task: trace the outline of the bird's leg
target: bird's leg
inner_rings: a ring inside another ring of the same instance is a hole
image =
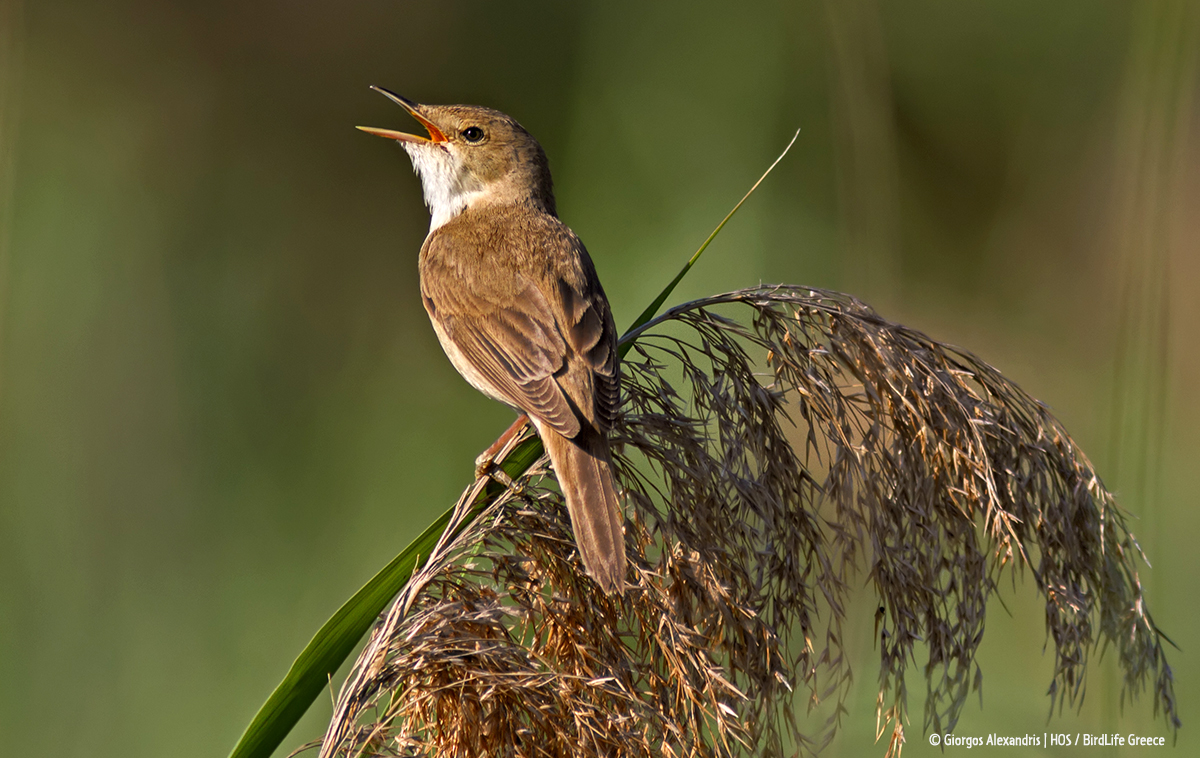
[[[514,422],[495,442],[476,459],[476,479],[489,475],[511,490],[517,490],[520,488],[513,479],[497,465],[497,457],[525,428],[529,422],[528,415],[521,414]]]

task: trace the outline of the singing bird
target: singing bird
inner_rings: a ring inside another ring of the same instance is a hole
[[[454,367],[473,387],[529,416],[543,443],[564,494],[578,549],[588,574],[608,593],[623,592],[625,568],[623,521],[613,478],[608,436],[617,409],[619,373],[615,323],[589,254],[576,234],[558,219],[547,158],[540,144],[514,119],[498,111],[480,106],[419,104],[378,87],[374,88],[401,106],[427,130],[428,137],[372,127],[357,127],[366,132],[397,141],[410,156],[431,214],[430,230],[419,253],[421,297],[440,343]]]

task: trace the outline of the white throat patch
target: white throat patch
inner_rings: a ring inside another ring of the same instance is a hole
[[[421,180],[425,202],[431,213],[430,233],[445,224],[471,205],[474,200],[484,194],[484,186],[460,170],[457,162],[448,149],[438,144],[401,142],[402,146],[410,157],[415,171]]]

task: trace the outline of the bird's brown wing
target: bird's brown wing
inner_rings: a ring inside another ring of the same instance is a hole
[[[551,305],[530,278],[500,266],[487,272],[485,285],[465,278],[461,269],[456,270],[433,252],[423,260],[422,295],[427,310],[449,357],[465,378],[482,391],[543,422],[565,437],[574,437],[580,431],[580,421],[554,377],[566,364],[568,348],[558,330]]]
[[[591,372],[594,391],[593,406],[596,426],[606,433],[612,426],[617,409],[619,376],[616,331],[611,311],[587,254],[579,243],[583,265],[579,276],[559,279],[558,287],[563,313],[563,333],[574,352],[581,356]]]
[[[615,327],[606,298],[584,246],[568,228],[549,216],[523,219],[520,238],[526,255],[519,254],[504,224],[473,232],[465,222],[448,224],[428,238],[421,257],[423,301],[449,357],[461,373],[480,390],[542,421],[565,437],[575,438],[584,422],[606,432],[611,427],[617,406],[617,361]]]

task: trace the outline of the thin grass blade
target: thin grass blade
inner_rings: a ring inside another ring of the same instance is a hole
[[[798,128],[789,143],[779,155],[742,198],[714,229],[679,272],[639,316],[626,332],[627,334],[634,331],[648,322],[654,317],[678,284],[686,275],[729,220],[733,217],[746,201],[786,155],[794,144],[800,133]],[[633,343],[627,342],[620,347],[620,354],[623,358]]]

